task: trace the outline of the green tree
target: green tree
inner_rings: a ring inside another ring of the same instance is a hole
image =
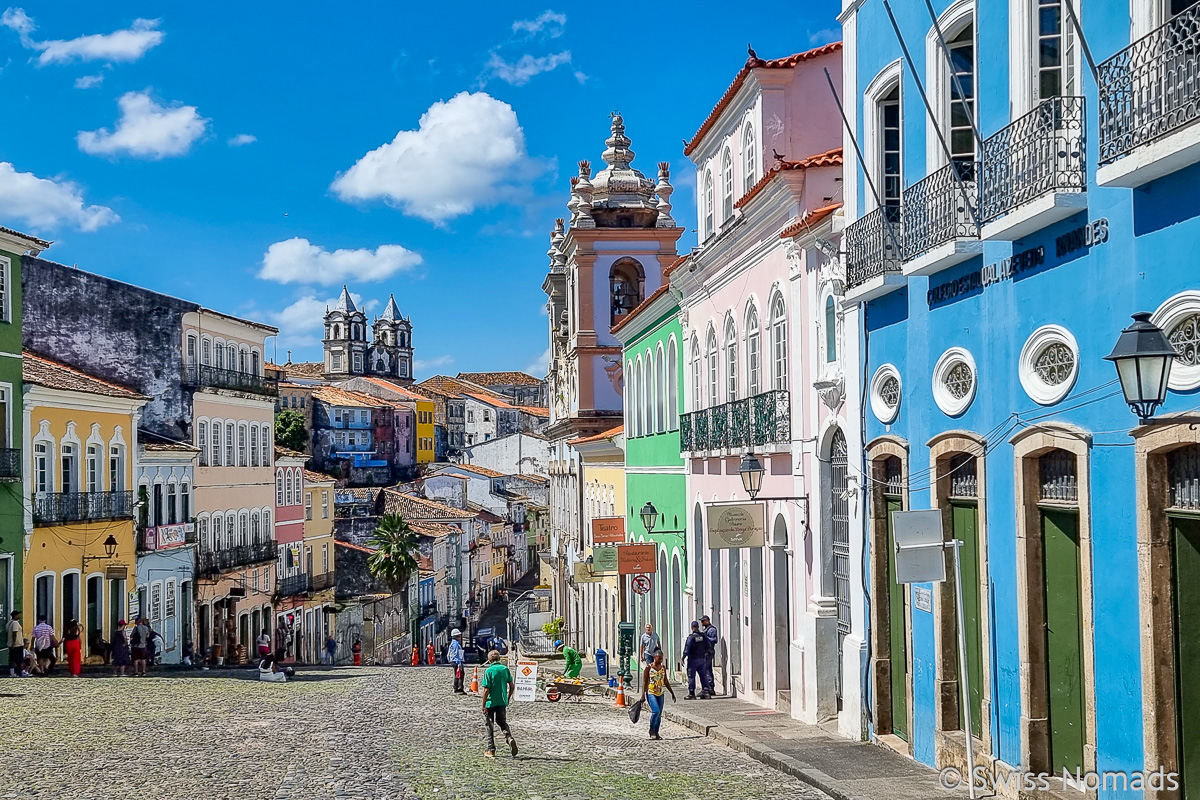
[[[305,426],[305,416],[295,409],[282,409],[275,417],[275,443],[282,447],[301,452],[306,452],[308,443],[308,433]]]
[[[391,586],[393,590],[400,590],[406,587],[409,578],[418,570],[419,538],[402,517],[396,514],[387,514],[381,517],[368,544],[377,550],[368,558],[367,565],[371,574]]]

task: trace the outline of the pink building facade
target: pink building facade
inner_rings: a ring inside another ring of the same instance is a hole
[[[700,246],[684,269],[670,276],[679,293],[685,352],[684,454],[687,459],[689,515],[688,590],[696,618],[709,613],[721,634],[716,662],[718,681],[725,691],[812,723],[837,714],[843,734],[858,737],[865,729],[861,681],[866,658],[861,610],[862,544],[850,541],[857,512],[847,486],[851,457],[860,447],[858,428],[844,424],[846,388],[838,265],[842,160],[840,119],[824,74],[840,86],[842,46],[837,43],[769,62],[753,54],[684,151],[696,164]],[[724,503],[750,500],[738,471],[746,455],[754,453],[765,471],[757,498],[765,504],[765,547],[709,548],[707,518]]]

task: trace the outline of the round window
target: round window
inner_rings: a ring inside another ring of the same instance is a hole
[[[1047,325],[1039,328],[1030,336],[1023,348],[1019,360],[1019,376],[1022,386],[1031,399],[1042,405],[1050,405],[1058,402],[1068,395],[1078,375],[1079,351],[1075,338],[1069,331],[1059,325]]]
[[[970,353],[962,348],[955,347],[948,350],[940,357],[933,371],[932,388],[935,401],[941,410],[949,416],[959,416],[971,405],[977,390],[977,372],[974,360]]]
[[[872,411],[881,423],[889,424],[895,420],[898,415],[902,393],[902,382],[897,369],[891,364],[884,364],[876,372],[871,383],[870,400]]]

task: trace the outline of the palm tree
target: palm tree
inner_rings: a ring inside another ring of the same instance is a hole
[[[418,570],[419,539],[417,535],[399,514],[385,514],[379,521],[368,544],[377,550],[368,558],[367,565],[371,574],[385,582],[395,590],[406,588],[410,577]]]

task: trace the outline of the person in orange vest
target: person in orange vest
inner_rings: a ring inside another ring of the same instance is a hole
[[[361,640],[356,639],[353,644],[352,648],[353,658],[353,664],[357,666],[362,666],[362,649]]]
[[[426,661],[427,665],[435,665],[436,661],[436,653],[433,643],[428,643],[426,650]]]
[[[412,650],[411,659],[411,665],[416,666],[420,664],[419,647],[418,645],[414,645]]]

